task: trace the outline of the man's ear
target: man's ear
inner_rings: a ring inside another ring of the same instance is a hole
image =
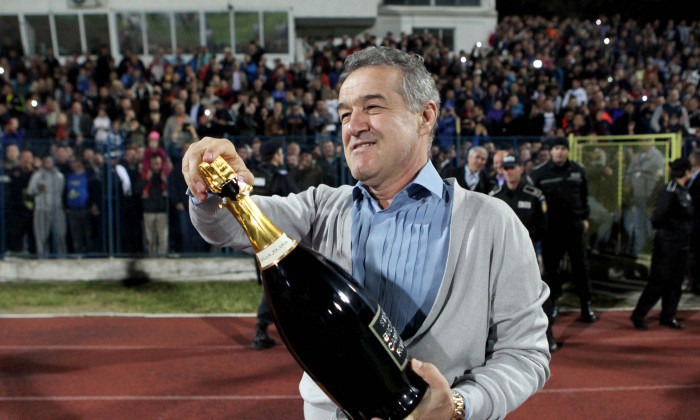
[[[436,104],[432,101],[424,105],[421,115],[421,128],[426,127],[429,133],[436,122],[438,110]]]

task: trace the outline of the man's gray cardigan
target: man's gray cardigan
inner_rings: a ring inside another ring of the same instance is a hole
[[[468,191],[456,185],[453,178],[446,181],[454,186],[450,243],[444,276],[434,304],[424,323],[416,334],[406,341],[410,356],[436,365],[454,389],[466,398],[470,419],[491,419],[502,418],[543,387],[550,374],[548,365],[550,358],[545,333],[548,321],[541,308],[549,293],[547,286],[542,282],[534,250],[528,232],[511,209],[502,201],[483,194]],[[351,230],[352,186],[332,188],[323,185],[288,197],[255,197],[255,201],[270,220],[291,237],[311,247],[351,272]],[[215,245],[232,247],[253,252],[248,239],[228,210],[220,209],[218,199],[212,198],[197,206],[191,205],[191,217],[194,224],[205,239]],[[299,387],[305,402],[306,419],[333,419],[341,414],[332,402],[305,373]]]

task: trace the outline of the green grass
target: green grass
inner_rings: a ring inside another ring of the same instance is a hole
[[[123,313],[177,314],[186,313],[204,314],[235,313],[256,313],[263,289],[255,280],[244,282],[149,282],[131,285],[120,282],[54,282],[48,283],[20,282],[0,283],[0,314],[48,314]]]

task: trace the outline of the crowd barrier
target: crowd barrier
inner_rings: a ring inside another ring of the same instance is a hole
[[[667,164],[671,159],[688,153],[695,145],[696,138],[681,138],[677,135],[659,135],[659,136],[571,138],[571,158],[584,164],[588,171],[592,228],[589,234],[589,246],[596,251],[645,258],[650,251],[652,233],[645,221],[645,216],[653,205],[656,192],[667,179]],[[72,245],[70,229],[66,228],[65,239],[65,251],[59,252],[60,233],[52,228],[48,251],[38,256],[33,229],[32,198],[23,187],[18,191],[15,184],[16,180],[3,164],[0,168],[0,257],[13,256],[54,258],[61,257],[141,257],[145,255],[142,218],[138,211],[138,197],[125,194],[116,167],[124,151],[123,145],[106,144],[94,148],[102,163],[94,168],[98,181],[99,196],[93,199],[99,209],[88,219],[93,231],[92,242],[88,250],[79,252]],[[206,244],[192,228],[187,214],[169,204],[168,217],[169,241],[166,256],[208,257],[238,255],[228,248],[215,248]],[[463,165],[466,149],[471,146],[491,141],[497,149],[517,148],[524,142],[542,141],[547,142],[548,138],[519,136],[503,137],[485,137],[455,136],[450,147],[456,151],[455,163]],[[343,157],[341,143],[335,137],[299,136],[274,137],[282,141],[283,147],[293,141],[303,150],[313,150],[326,140],[332,140],[336,146],[337,185],[355,183]],[[661,177],[655,176],[646,187],[646,195],[631,182],[639,177],[651,177],[646,173],[638,175],[629,169],[632,157],[649,148],[655,149],[661,157]],[[42,155],[55,150],[56,144],[52,139],[25,140],[23,147],[33,150],[36,155]],[[253,144],[256,137],[264,142],[270,140],[263,136],[236,136],[230,139],[238,148]],[[65,212],[54,212],[50,218],[66,218]],[[0,151],[0,162],[5,162],[5,146]],[[177,169],[177,152],[171,156]],[[176,170],[169,177],[178,176]]]

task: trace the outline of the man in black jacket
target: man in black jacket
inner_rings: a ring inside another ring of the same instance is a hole
[[[253,169],[254,180],[252,194],[270,196],[275,195],[286,196],[292,193],[299,193],[299,189],[283,167],[285,159],[281,142],[274,140],[265,140],[260,147],[260,153],[262,162]],[[257,313],[257,323],[251,347],[257,350],[261,350],[273,347],[276,343],[267,333],[268,326],[274,322],[264,293]],[[259,281],[261,281],[259,268],[256,261],[256,269]]]
[[[542,191],[532,185],[523,175],[524,169],[519,159],[513,155],[505,155],[502,160],[501,167],[504,173],[505,181],[502,186],[497,186],[488,194],[506,202],[514,211],[523,224],[527,228],[534,247],[536,242],[540,240],[546,231],[547,225],[547,207],[546,200]],[[553,336],[552,327],[554,320],[550,318],[548,328],[546,332],[550,351],[552,353],[558,350],[558,345]],[[551,301],[547,301],[543,308],[546,314],[551,314]]]
[[[692,282],[690,289],[692,293],[700,295],[700,180],[697,175],[700,175],[700,149],[695,149],[689,155],[689,159],[691,166],[692,175],[688,185],[688,190],[691,197],[694,211],[693,226],[691,237],[690,250],[690,271]]]
[[[442,178],[447,178],[454,177],[460,186],[473,191],[487,194],[491,191],[492,187],[489,177],[484,168],[488,158],[488,152],[483,146],[475,146],[469,149],[466,166],[453,166],[445,168],[441,174]]]
[[[536,167],[531,176],[534,186],[543,191],[548,204],[548,226],[542,242],[545,281],[551,289],[551,312],[547,315],[554,320],[558,312],[558,299],[562,294],[562,285],[563,281],[560,266],[565,253],[569,255],[572,274],[581,306],[581,320],[590,323],[597,322],[597,317],[591,309],[591,291],[584,235],[588,228],[588,219],[590,211],[587,200],[588,192],[586,174],[582,166],[568,159],[569,153],[568,141],[563,137],[552,141],[551,160]]]
[[[693,220],[693,207],[691,198],[686,187],[691,177],[691,165],[687,158],[679,158],[671,163],[671,181],[660,191],[650,219],[656,232],[652,257],[650,278],[631,316],[634,327],[642,331],[649,329],[643,319],[660,298],[662,299],[662,309],[659,321],[661,325],[680,330],[686,329],[684,325],[675,318],[681,294],[690,242]]]

